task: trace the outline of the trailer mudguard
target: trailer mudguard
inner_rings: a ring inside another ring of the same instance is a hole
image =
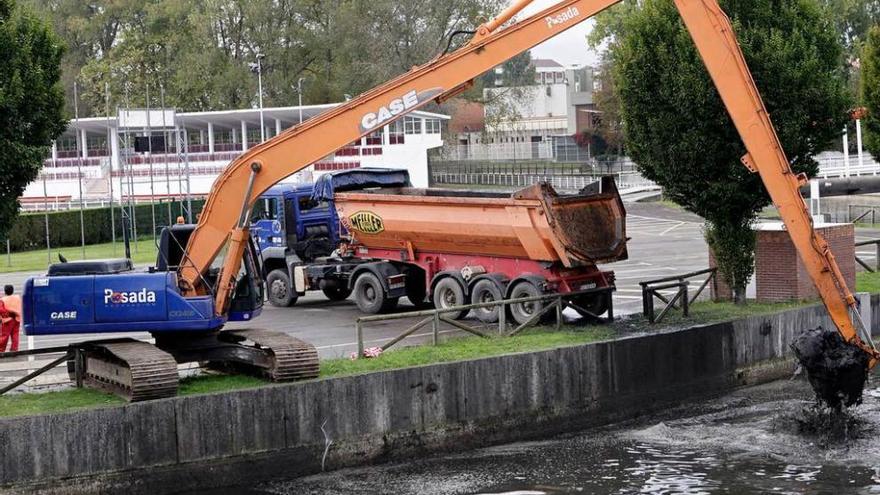
[[[357,279],[363,272],[368,271],[376,275],[389,298],[406,297],[406,288],[405,283],[389,283],[389,279],[399,277],[405,281],[405,274],[403,269],[395,264],[387,261],[379,261],[381,262],[366,263],[359,266],[353,271],[349,279],[348,288],[352,290]]]

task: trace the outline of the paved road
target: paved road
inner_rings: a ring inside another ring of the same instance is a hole
[[[619,315],[641,311],[641,297],[638,282],[706,268],[708,263],[706,246],[702,238],[700,219],[694,215],[653,204],[630,204],[628,210],[629,260],[602,267],[616,271],[618,290],[614,298],[615,312]],[[354,321],[361,314],[352,301],[330,302],[318,293],[302,298],[294,308],[276,308],[267,305],[261,317],[247,325],[283,331],[316,345],[322,357],[345,357],[356,350]],[[414,320],[399,320],[372,324],[364,329],[368,346],[379,345],[397,335],[412,324]],[[34,337],[35,348],[62,346],[73,341],[88,340],[94,336],[74,336]],[[18,289],[30,274],[0,274],[0,284],[13,283]],[[429,328],[404,341],[409,345],[430,340]],[[0,376],[11,367],[18,368],[22,363],[0,363]],[[399,310],[404,311],[415,309],[403,298]],[[456,333],[450,326],[443,333]],[[245,327],[236,322],[229,327]],[[147,334],[133,336],[147,339]]]

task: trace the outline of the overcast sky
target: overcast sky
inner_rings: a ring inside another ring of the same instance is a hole
[[[588,47],[585,38],[591,29],[592,21],[586,21],[548,41],[532,50],[532,58],[552,59],[564,65],[581,65],[586,64],[595,65],[597,61],[597,54]],[[559,0],[535,0],[520,14],[521,18],[532,14],[559,2]]]

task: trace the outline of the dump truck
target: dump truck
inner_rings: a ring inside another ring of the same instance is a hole
[[[614,272],[599,270],[598,265],[627,259],[625,209],[613,179],[606,177],[574,195],[559,195],[549,184],[538,184],[512,194],[493,192],[411,188],[406,170],[364,169],[325,175],[314,185],[311,201],[287,205],[281,231],[287,226],[300,230],[296,213],[314,218],[307,203],[324,209],[331,204],[336,214],[325,214],[326,222],[342,225],[343,234],[329,236],[340,243],[337,255],[301,263],[296,255],[287,267],[271,263],[279,255],[264,256],[263,265],[272,268],[266,275],[270,302],[276,305],[292,305],[298,296],[312,290],[322,290],[330,299],[344,299],[351,295],[362,311],[373,314],[393,310],[402,296],[419,306],[426,302],[443,309],[510,298],[526,298],[552,293],[567,293],[614,286]],[[599,291],[583,296],[574,304],[596,317],[610,310],[610,294]],[[535,302],[510,306],[513,320],[521,323],[529,320],[542,306]],[[487,322],[498,321],[498,307],[474,309],[475,317]],[[467,311],[453,312],[452,317],[463,317]],[[288,249],[285,258],[290,259],[295,249]],[[321,240],[313,237],[308,241],[321,244]],[[283,240],[281,232],[274,238]]]

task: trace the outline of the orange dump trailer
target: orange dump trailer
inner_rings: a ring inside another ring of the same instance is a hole
[[[348,240],[342,251],[348,254],[337,260],[300,266],[293,275],[297,293],[319,288],[327,293],[351,294],[363,312],[378,313],[392,309],[403,296],[415,304],[430,303],[443,309],[475,303],[484,303],[507,298],[525,298],[550,293],[596,291],[579,297],[575,305],[593,315],[612,314],[611,295],[614,285],[614,272],[599,270],[598,265],[627,259],[626,213],[613,178],[605,178],[574,195],[559,195],[549,184],[538,184],[512,194],[470,191],[389,187],[333,193],[333,200],[340,222],[348,232]],[[538,302],[510,306],[510,317],[521,324],[543,308]],[[500,311],[495,307],[472,310],[475,317],[487,322],[498,321]],[[450,316],[461,317],[468,313],[464,310]]]
[[[568,268],[623,260],[627,258],[625,220],[625,210],[613,180],[607,179],[588,190],[576,195],[559,196],[549,184],[537,184],[512,195],[450,190],[404,188],[382,189],[335,194],[335,203],[340,220],[350,233],[356,245],[374,251],[395,251],[415,260],[415,253],[424,252],[469,255],[478,259],[483,256],[559,263]]]

